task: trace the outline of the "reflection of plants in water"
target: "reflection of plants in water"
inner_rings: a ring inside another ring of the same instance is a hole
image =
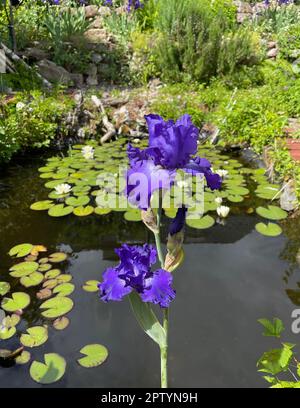
[[[289,266],[284,275],[283,279],[286,284],[288,284],[294,274],[298,270],[299,272],[300,262],[300,238],[299,234],[300,226],[300,217],[296,217],[294,218],[290,218],[284,221],[283,226],[284,233],[287,238],[287,241],[283,250],[280,255],[280,258],[288,262]],[[292,303],[296,305],[300,305],[300,275],[298,274],[294,277],[299,280],[297,283],[298,288],[287,288],[286,292]]]
[[[47,342],[49,335],[48,329],[50,325],[57,330],[63,330],[71,323],[66,316],[73,308],[73,300],[69,297],[76,287],[71,283],[72,275],[62,273],[58,267],[64,266],[67,256],[64,252],[57,252],[47,255],[47,250],[44,246],[25,243],[12,247],[8,254],[16,261],[20,261],[9,268],[9,276],[5,276],[5,281],[0,281],[0,299],[1,303],[0,316],[0,342],[9,342],[14,349],[0,349],[0,364],[8,368],[16,364],[27,364],[31,359],[30,349],[40,346]],[[66,368],[66,360],[56,353],[44,354],[44,363],[35,360],[31,363],[30,374],[33,380],[42,384],[48,384],[58,381],[64,375]],[[76,361],[83,367],[96,367],[106,360],[108,352],[104,346],[96,344],[83,347],[79,352],[85,356]]]
[[[264,353],[257,363],[258,370],[264,374],[263,378],[270,384],[271,388],[300,388],[300,362],[296,359],[295,344],[280,341],[280,348],[271,350]],[[263,326],[265,330],[263,334],[266,336],[274,337],[281,340],[281,335],[284,330],[283,322],[276,318],[271,321],[267,319],[260,319],[259,321]],[[295,321],[294,323],[299,324]]]

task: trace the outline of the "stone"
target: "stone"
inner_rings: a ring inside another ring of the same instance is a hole
[[[111,11],[110,7],[106,6],[100,6],[98,10],[98,14],[102,16],[106,17],[111,15]]]
[[[94,64],[89,64],[89,66],[86,73],[87,73],[88,76],[86,81],[87,85],[91,86],[95,86],[98,85],[97,72],[97,66]]]
[[[278,54],[278,50],[277,48],[274,48],[270,49],[267,53],[267,58],[275,58]]]
[[[107,42],[107,33],[105,29],[93,28],[88,30],[87,30],[84,35],[88,43],[95,44],[103,42]]]
[[[73,82],[70,74],[67,70],[51,61],[47,60],[48,59],[43,59],[37,63],[37,66],[40,74],[46,79],[51,82],[59,82],[66,85],[73,85]]]
[[[90,29],[98,29],[103,27],[103,21],[101,17],[99,16],[97,16],[93,21],[90,26]]]
[[[82,74],[78,73],[71,73],[70,76],[75,86],[79,88],[83,86],[84,82],[84,79]]]
[[[277,48],[277,42],[275,41],[269,41],[267,44],[267,48],[270,49]]]
[[[280,204],[281,208],[287,211],[293,211],[298,206],[298,202],[295,190],[294,182],[291,179],[290,181],[284,184],[280,199]]]
[[[98,64],[103,61],[103,56],[99,54],[94,53],[96,54],[92,54],[91,59],[94,64]]]
[[[95,17],[98,15],[98,10],[99,10],[97,6],[95,5],[89,5],[85,7],[85,14],[87,19]]]
[[[49,57],[49,54],[45,51],[41,49],[36,47],[31,47],[33,48],[27,48],[23,53],[23,55],[29,59],[31,59],[37,61],[41,60],[46,59]]]

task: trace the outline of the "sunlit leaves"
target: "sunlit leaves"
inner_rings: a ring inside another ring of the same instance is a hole
[[[38,362],[40,361],[35,361],[31,364],[30,369],[30,374],[33,380],[39,383],[44,384],[49,384],[54,383],[60,380],[63,376],[65,372],[66,368],[66,362],[64,358],[59,355],[55,353],[49,353],[44,355],[44,363]]]

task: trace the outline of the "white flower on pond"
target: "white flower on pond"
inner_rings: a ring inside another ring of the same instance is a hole
[[[216,197],[215,200],[216,203],[220,205],[221,205],[223,201],[222,197]]]
[[[92,146],[88,145],[86,146],[84,146],[81,151],[84,158],[88,160],[90,160],[94,158],[94,148]]]
[[[69,184],[65,183],[63,183],[61,184],[56,186],[55,188],[56,194],[61,195],[71,193],[69,192],[73,189],[72,188]]]
[[[230,211],[230,208],[226,206],[219,206],[216,211],[219,216],[219,217],[224,218],[226,218],[228,215]]]
[[[225,178],[227,177],[228,173],[228,171],[223,169],[218,169],[220,170],[216,170],[215,173],[217,173],[220,177]]]
[[[22,102],[18,102],[16,105],[16,110],[19,111],[24,109],[26,105]]]

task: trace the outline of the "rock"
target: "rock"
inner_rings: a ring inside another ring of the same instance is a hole
[[[98,64],[103,61],[103,56],[99,54],[92,54],[91,59],[94,64]]]
[[[84,81],[83,76],[82,74],[75,73],[71,73],[70,76],[75,86],[79,88],[83,86]]]
[[[88,43],[95,44],[103,42],[107,42],[108,38],[107,37],[107,33],[105,29],[93,28],[88,30],[87,30],[84,35]]]
[[[110,7],[106,6],[100,6],[98,10],[98,14],[102,16],[106,17],[111,15],[111,11]]]
[[[278,50],[277,48],[274,48],[270,49],[267,53],[267,58],[276,58],[276,57],[278,54]]]
[[[73,81],[72,80],[71,75],[67,70],[51,61],[47,60],[48,59],[43,59],[37,63],[38,69],[41,75],[46,79],[51,82],[59,82],[63,84],[69,85],[73,85]]]
[[[293,211],[297,206],[298,205],[297,198],[295,190],[294,182],[290,180],[290,181],[284,184],[280,199],[280,204],[281,208],[287,211]]]
[[[30,59],[37,61],[41,60],[46,59],[49,57],[49,54],[45,51],[41,49],[36,47],[31,47],[33,48],[27,48],[23,53],[24,56]]]
[[[267,48],[270,49],[277,48],[277,42],[275,41],[269,41],[267,44]]]
[[[90,27],[90,29],[94,28],[95,29],[102,28],[103,26],[103,21],[101,17],[99,16],[97,16],[91,24]]]
[[[85,14],[87,19],[95,17],[98,15],[98,10],[99,10],[97,6],[95,5],[89,5],[85,7]]]
[[[91,86],[95,86],[98,85],[97,72],[97,66],[94,64],[90,64],[86,73],[87,73],[88,76],[86,81],[87,85]]]

